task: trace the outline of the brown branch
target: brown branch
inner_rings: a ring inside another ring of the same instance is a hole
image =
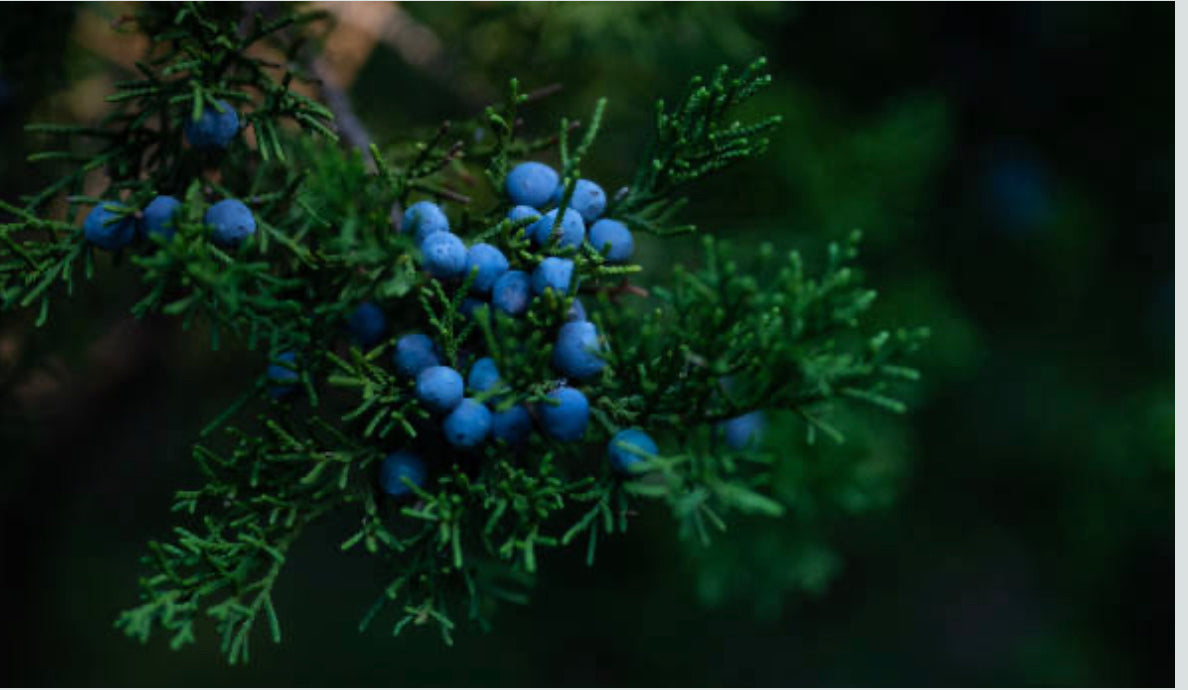
[[[377,169],[370,150],[371,138],[365,126],[355,113],[346,92],[337,86],[332,75],[321,58],[315,58],[311,65],[311,70],[320,81],[322,96],[326,105],[334,115],[337,129],[346,143],[362,152],[369,171],[373,172]]]

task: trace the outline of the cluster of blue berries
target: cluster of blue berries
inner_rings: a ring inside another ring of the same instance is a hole
[[[495,397],[488,407],[473,397],[466,397],[466,389],[477,395],[497,390],[501,383],[497,366],[491,358],[478,359],[471,367],[465,382],[457,371],[441,364],[431,339],[422,334],[410,334],[398,340],[394,357],[398,371],[416,378],[416,396],[427,408],[443,417],[442,430],[447,442],[458,449],[471,449],[490,439],[512,445],[523,444],[533,429],[533,415],[525,404],[517,404],[504,410],[498,410]],[[577,441],[584,435],[589,421],[589,404],[585,395],[576,388],[561,386],[548,394],[549,402],[536,406],[536,420],[546,435],[561,441]],[[380,479],[383,490],[394,497],[402,497],[412,492],[405,479],[420,487],[426,476],[425,464],[418,456],[406,450],[387,455],[381,467]],[[608,445],[608,460],[616,471],[627,474],[639,463],[658,452],[656,443],[641,429],[628,429],[618,433]]]
[[[533,429],[533,415],[526,404],[501,405],[498,393],[503,384],[496,362],[488,357],[480,358],[471,365],[465,380],[457,370],[444,364],[437,348],[428,336],[416,332],[397,339],[392,361],[398,372],[415,380],[415,395],[422,405],[441,420],[441,431],[447,443],[460,450],[474,449],[489,440],[515,446],[525,443]],[[574,388],[563,385],[549,394],[551,402],[536,407],[536,419],[544,433],[558,440],[575,441],[584,436],[589,420],[589,405],[584,393]],[[412,492],[404,478],[419,486],[426,477],[425,465],[417,456],[406,450],[390,454],[381,465],[380,478],[382,490],[398,498]],[[477,396],[487,398],[485,404]]]
[[[362,302],[346,320],[346,329],[352,340],[364,348],[371,348],[383,341],[387,333],[387,321],[383,311],[374,302]],[[296,392],[300,380],[297,353],[291,350],[287,350],[278,354],[266,369],[265,376],[268,382],[268,393],[275,399],[283,399]]]
[[[432,339],[423,333],[410,333],[397,339],[391,358],[397,373],[414,381],[415,397],[437,422],[446,443],[459,450],[473,450],[488,442],[517,446],[526,442],[535,429],[557,441],[576,442],[586,434],[591,407],[584,392],[573,386],[560,384],[539,405],[508,404],[506,395],[509,391],[492,357],[478,358],[464,375],[445,360]],[[514,317],[525,314],[533,298],[550,290],[559,295],[571,295],[575,264],[571,259],[547,255],[529,272],[511,269],[511,263],[500,249],[488,243],[467,244],[450,230],[450,221],[438,204],[420,200],[403,212],[400,229],[420,246],[423,269],[436,279],[456,283],[470,276],[470,292],[462,308],[468,312],[488,300],[493,308]],[[617,220],[600,218],[606,207],[606,196],[598,185],[585,179],[577,181],[567,209],[557,208],[565,191],[556,172],[543,164],[532,162],[519,165],[508,174],[506,192],[514,205],[507,218],[525,223],[529,239],[538,246],[546,248],[560,212],[558,245],[573,248],[588,240],[611,262],[629,261],[635,247],[629,229]],[[586,380],[599,374],[604,368],[599,334],[580,301],[573,298],[566,322],[559,327],[553,353],[553,366],[566,380]],[[394,497],[407,496],[429,476],[426,462],[406,448],[388,455],[380,466],[380,488]],[[607,461],[615,471],[626,475],[659,451],[657,444],[645,431],[633,427],[618,432],[607,446]],[[370,301],[359,305],[345,323],[351,338],[361,346],[372,347],[384,341],[389,328],[383,311]],[[276,398],[295,392],[299,380],[292,351],[280,354],[268,369],[269,391]],[[754,440],[761,418],[746,416],[722,424],[721,431],[729,446],[742,449]],[[592,223],[587,239],[586,223]]]
[[[541,261],[531,273],[511,269],[508,259],[498,248],[486,243],[478,243],[469,247],[450,231],[449,220],[440,207],[429,201],[420,201],[409,207],[403,215],[401,230],[413,237],[420,249],[425,270],[440,280],[458,280],[473,274],[472,291],[481,297],[489,297],[494,308],[514,316],[526,312],[533,296],[550,289],[561,296],[570,292],[575,263],[569,258],[550,256]],[[526,228],[526,234],[535,245],[547,247],[557,224],[557,242],[560,247],[577,247],[587,240],[612,263],[627,262],[634,252],[633,236],[621,221],[600,217],[606,208],[606,195],[596,183],[584,179],[578,180],[568,206],[563,210],[556,206],[563,200],[564,188],[556,171],[542,163],[528,162],[515,167],[507,176],[506,191],[514,206],[508,214],[509,219],[517,222],[534,219]],[[478,303],[473,301],[468,305],[472,310]],[[587,223],[592,223],[587,239]]]
[[[380,467],[380,483],[383,490],[393,497],[400,498],[412,494],[412,489],[404,479],[416,486],[422,486],[427,476],[426,464],[416,455],[407,451],[399,451],[386,456]],[[614,436],[608,446],[608,459],[614,469],[626,475],[633,471],[634,466],[645,461],[647,457],[658,453],[658,448],[654,441],[643,431],[634,428],[623,430]]]
[[[444,363],[430,337],[417,333],[399,338],[392,357],[398,373],[416,380],[416,396],[427,409],[441,417],[441,428],[447,443],[458,449],[473,449],[488,440],[514,445],[525,442],[535,422],[544,434],[559,441],[577,441],[585,435],[591,410],[584,392],[563,384],[548,394],[549,401],[530,409],[525,404],[501,405],[498,390],[503,384],[495,361],[487,356],[474,362],[466,377]],[[559,295],[571,294],[575,265],[572,259],[555,256],[544,257],[530,273],[514,269],[500,248],[481,242],[469,247],[450,231],[449,219],[440,207],[428,200],[411,205],[402,216],[401,231],[411,236],[420,248],[424,269],[436,279],[454,282],[471,276],[471,295],[463,306],[469,313],[486,299],[497,310],[514,317],[525,314],[533,298],[550,290]],[[577,180],[567,208],[559,208],[566,189],[556,171],[541,163],[529,162],[516,166],[506,178],[506,192],[513,206],[507,216],[512,222],[526,223],[525,235],[538,247],[576,248],[588,240],[610,263],[628,262],[634,251],[634,239],[624,223],[601,217],[606,208],[606,195],[598,184],[585,179]],[[552,363],[563,377],[580,380],[595,376],[604,369],[598,333],[579,300],[572,299],[566,323],[559,329]],[[426,476],[424,462],[406,450],[388,455],[381,468],[381,486],[390,495],[403,496],[411,491],[405,480],[419,486]],[[623,472],[657,450],[656,444],[640,429],[627,429],[613,438],[607,456],[613,468]]]
[[[398,372],[415,380],[415,395],[425,408],[441,417],[443,435],[451,446],[461,449],[475,448],[489,439],[511,445],[518,445],[526,441],[532,429],[533,417],[527,406],[521,403],[502,409],[498,392],[504,385],[495,361],[488,357],[480,358],[472,364],[465,379],[457,370],[442,363],[438,350],[430,338],[424,334],[414,333],[398,338],[393,355],[394,364]],[[573,441],[583,437],[589,421],[589,405],[584,394],[574,388],[561,386],[548,395],[554,402],[537,407],[537,417],[543,432],[558,440]],[[475,396],[483,396],[488,404],[483,404]]]
[[[147,235],[158,235],[167,240],[172,238],[176,230],[174,220],[181,203],[174,196],[160,195],[147,204],[138,218],[136,214],[126,212],[118,202],[106,201],[95,206],[86,217],[83,226],[84,236],[87,241],[96,246],[110,251],[115,251],[129,245],[138,238]],[[256,231],[256,221],[250,209],[241,201],[234,199],[224,199],[210,206],[204,216],[204,222],[210,229],[211,240],[217,245],[228,248],[237,246]]]
[[[477,243],[469,247],[450,230],[448,218],[438,205],[428,201],[421,201],[410,206],[404,214],[401,227],[402,231],[413,236],[421,251],[423,266],[428,273],[439,280],[456,281],[473,274],[471,290],[479,299],[471,298],[466,311],[473,311],[481,302],[481,298],[488,298],[494,308],[513,316],[519,316],[527,311],[534,294],[538,295],[550,288],[558,294],[568,294],[574,265],[572,260],[551,256],[540,263],[531,275],[523,271],[511,269],[508,259],[500,249],[488,243]]]
[[[607,200],[605,193],[597,183],[583,178],[576,181],[568,206],[564,209],[558,208],[566,189],[558,173],[547,165],[537,162],[526,162],[515,167],[507,176],[505,186],[508,197],[514,205],[507,217],[515,221],[539,216],[538,220],[528,227],[527,234],[534,243],[543,246],[549,242],[559,214],[562,218],[556,231],[559,235],[558,244],[563,247],[578,247],[586,240],[611,263],[622,263],[628,261],[634,252],[634,241],[631,233],[625,224],[617,220],[601,217],[606,208]]]
[[[123,210],[118,202],[106,201],[99,204],[88,214],[83,225],[85,239],[95,246],[111,251],[119,250],[147,234],[157,234],[168,240],[175,234],[174,218],[182,203],[173,196],[159,195],[146,205],[139,217]],[[239,118],[237,113],[226,101],[216,100],[205,107],[197,120],[187,118],[183,128],[184,135],[194,148],[204,150],[217,150],[226,148],[239,131]],[[211,228],[211,240],[222,247],[235,247],[256,230],[256,222],[249,208],[237,199],[225,199],[212,205],[205,214],[203,222]]]

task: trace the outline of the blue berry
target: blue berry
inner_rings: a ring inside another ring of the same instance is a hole
[[[531,298],[531,280],[524,271],[512,270],[504,274],[494,285],[492,291],[492,304],[495,308],[513,316],[521,315],[526,312]]]
[[[561,387],[547,395],[549,399],[557,404],[545,403],[540,405],[539,412],[542,425],[546,433],[558,440],[567,441],[576,441],[583,436],[588,425],[589,405],[585,396],[575,388]]]
[[[586,223],[594,222],[606,209],[606,195],[599,185],[587,179],[579,179],[575,185],[568,207],[578,212]],[[558,197],[558,203],[562,197]]]
[[[477,270],[472,286],[473,290],[481,294],[488,294],[499,277],[508,271],[509,267],[508,261],[502,252],[494,246],[484,243],[479,243],[468,248],[466,260],[466,276]]]
[[[407,377],[415,377],[428,368],[441,363],[431,338],[423,334],[415,333],[403,336],[398,339],[393,355],[393,362],[398,372]]]
[[[561,373],[568,377],[577,378],[585,378],[595,375],[601,371],[605,363],[598,354],[600,346],[597,330],[594,324],[586,321],[572,321],[566,323],[560,328],[553,355],[554,364]]]
[[[556,231],[560,234],[559,247],[579,247],[585,238],[585,226],[581,216],[578,212],[572,209],[565,209],[560,226]],[[543,246],[547,245],[550,240],[559,209],[553,209],[548,212],[528,228],[529,235],[536,244]]]
[[[566,321],[587,321],[587,313],[580,299],[574,298],[571,303],[566,315]]]
[[[414,454],[404,451],[400,451],[386,456],[380,467],[380,485],[384,492],[397,498],[409,495],[414,492],[403,479],[408,479],[412,484],[418,487],[423,486],[428,473],[423,462]]]
[[[507,214],[507,218],[515,222],[531,218],[538,218],[542,215],[537,209],[530,206],[519,205],[512,208]]]
[[[240,201],[233,199],[226,199],[213,204],[204,215],[204,223],[212,228],[212,239],[216,244],[227,247],[233,247],[239,245],[242,240],[256,232],[256,223],[250,209]]]
[[[492,412],[492,425],[491,432],[493,439],[504,442],[510,445],[517,445],[526,439],[531,430],[531,417],[526,407],[520,403],[502,412],[498,411]]]
[[[765,424],[765,415],[760,411],[755,411],[724,421],[719,425],[726,443],[731,449],[740,450],[759,443]]]
[[[145,231],[149,234],[158,234],[167,240],[172,238],[175,232],[174,219],[175,215],[182,205],[176,198],[166,195],[160,195],[153,199],[145,208],[143,212]]]
[[[83,224],[84,236],[87,241],[96,246],[112,251],[122,248],[132,242],[136,234],[137,225],[133,216],[129,215],[120,216],[118,205],[112,202],[102,202],[90,211]]]
[[[428,236],[421,245],[421,250],[424,267],[430,274],[439,279],[445,280],[463,277],[466,271],[467,251],[465,245],[457,236],[447,232],[438,232]]]
[[[418,375],[416,383],[416,396],[430,411],[438,413],[447,413],[454,409],[461,402],[464,392],[464,385],[461,375],[450,367],[438,365],[426,368]]]
[[[471,368],[467,380],[468,386],[475,392],[482,393],[494,388],[501,379],[495,361],[489,357],[485,357],[476,361]]]
[[[520,205],[514,207],[508,212],[507,217],[510,221],[517,222],[530,219],[533,223],[543,215],[537,209],[527,206]],[[523,226],[515,232],[515,236],[522,237],[526,235],[531,238],[531,223]]]
[[[222,112],[212,104],[205,106],[201,115],[196,121],[187,116],[184,128],[184,135],[191,145],[199,149],[225,149],[239,131],[239,120],[237,112],[227,102],[220,100],[212,102],[222,108]]]
[[[630,259],[634,251],[633,235],[626,226],[619,221],[610,219],[602,219],[594,223],[590,230],[589,237],[590,244],[600,253],[605,253],[606,260],[610,263],[624,263]]]
[[[276,356],[266,369],[266,378],[275,385],[270,386],[269,393],[273,398],[282,398],[294,392],[297,388],[296,384],[299,380],[299,375],[296,370],[296,354],[291,351],[285,351]]]
[[[530,206],[538,208],[548,203],[559,180],[557,172],[547,165],[537,162],[525,162],[515,167],[508,175],[505,182],[506,191],[513,204]]]
[[[648,459],[646,455],[655,455],[658,451],[658,447],[651,437],[642,430],[633,428],[622,430],[613,437],[608,445],[608,458],[611,465],[616,471],[625,474],[630,473],[635,465]],[[644,454],[626,447],[626,445],[636,448]]]
[[[377,305],[369,301],[361,303],[350,316],[347,322],[347,328],[352,338],[363,347],[373,347],[384,339],[387,327],[386,318],[383,312]]]
[[[443,429],[446,439],[452,446],[460,448],[472,448],[483,442],[490,433],[492,424],[492,415],[487,407],[471,398],[465,398],[458,405],[446,418],[443,423]]]
[[[401,232],[414,235],[418,247],[431,235],[440,232],[449,232],[449,222],[447,217],[438,205],[429,201],[420,201],[409,207],[403,215]]]
[[[532,283],[533,291],[537,294],[543,294],[545,290],[550,288],[556,293],[560,295],[568,293],[575,263],[571,260],[555,257],[547,257],[537,266],[532,275]]]

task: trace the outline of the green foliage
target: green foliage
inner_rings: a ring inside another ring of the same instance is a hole
[[[232,663],[248,660],[250,634],[258,616],[266,616],[273,641],[280,642],[280,626],[271,600],[272,590],[289,548],[305,526],[328,511],[370,495],[370,478],[364,473],[379,456],[379,450],[356,441],[319,417],[311,416],[302,422],[262,417],[259,435],[227,429],[235,445],[229,453],[218,453],[198,444],[193,453],[208,483],[199,490],[178,492],[173,510],[191,515],[202,514],[201,528],[176,527],[173,542],[150,542],[148,562],[157,572],[141,581],[146,603],[123,613],[117,622],[129,634],[146,641],[155,626],[169,633],[174,649],[194,641],[194,618],[203,613],[216,620],[223,651]]]
[[[184,201],[173,239],[150,238],[127,251],[145,291],[132,313],[157,313],[209,326],[215,343],[229,337],[273,358],[283,350],[297,352],[300,395],[274,401],[263,373],[207,430],[223,432],[193,449],[206,484],[176,495],[181,526],[168,541],[150,543],[140,605],[121,614],[117,626],[142,641],[160,629],[176,648],[193,641],[201,616],[212,618],[230,662],[246,661],[257,624],[282,638],[271,594],[290,547],[306,526],[332,511],[355,510],[360,527],[341,542],[344,550],[363,549],[385,568],[389,581],[361,627],[387,617],[397,634],[411,625],[435,625],[447,642],[461,619],[486,625],[495,602],[521,602],[548,549],[580,547],[593,564],[599,540],[628,529],[632,516],[654,504],[673,512],[681,535],[706,543],[734,517],[780,518],[796,506],[775,482],[805,458],[763,449],[729,450],[716,429],[719,422],[755,409],[782,410],[800,419],[806,440],[842,441],[836,408],[853,403],[902,413],[895,386],[918,376],[901,363],[926,334],[920,330],[864,335],[861,322],[874,300],[854,264],[858,234],[830,248],[821,271],[810,272],[795,252],[783,257],[765,246],[754,265],[741,266],[730,247],[706,238],[702,266],[676,271],[671,285],[647,290],[629,281],[643,267],[608,265],[594,248],[531,247],[500,201],[483,204],[458,190],[482,180],[498,191],[511,163],[556,145],[568,197],[603,121],[603,100],[583,125],[563,118],[556,135],[530,136],[520,124],[524,110],[543,94],[523,94],[514,80],[507,99],[472,121],[442,124],[424,142],[370,148],[370,159],[334,146],[328,111],[289,88],[302,74],[248,56],[256,41],[279,40],[294,63],[306,16],[244,22],[215,17],[206,5],[184,4],[163,19],[155,8],[141,22],[154,36],[153,58],[139,65],[143,78],[121,84],[112,100],[120,107],[97,128],[41,128],[102,145],[79,160],[78,168],[21,206],[2,206],[15,220],[0,227],[0,292],[3,308],[38,307],[43,323],[56,288],[72,291],[78,263],[93,277],[92,250],[72,223],[50,219],[47,203],[65,193],[67,219],[96,199],[77,196],[86,174],[103,169],[110,178],[103,198],[116,198],[133,214],[157,193],[177,193]],[[485,396],[499,406],[544,404],[556,384],[551,343],[573,300],[547,293],[519,319],[481,307],[471,317],[461,311],[470,281],[447,287],[418,271],[414,243],[391,227],[401,208],[422,197],[456,204],[451,227],[462,239],[496,244],[515,268],[529,270],[548,255],[575,260],[573,292],[581,294],[606,341],[606,368],[583,386],[595,421],[580,443],[561,443],[538,434],[518,449],[492,443],[469,455],[458,454],[433,433],[429,413],[388,365],[397,334],[415,329],[430,334],[452,364],[487,354],[496,360],[505,385]],[[764,151],[778,116],[739,124],[733,111],[770,81],[760,59],[734,77],[723,67],[707,83],[696,78],[674,108],[658,105],[655,132],[631,185],[613,199],[608,213],[657,236],[694,230],[678,221],[683,186]],[[240,137],[224,155],[184,148],[177,123],[215,97],[246,109],[255,144]],[[396,502],[378,489],[375,466],[389,451],[408,447],[430,460],[431,477],[410,502]],[[207,204],[236,196],[250,205],[260,230],[233,251],[211,245],[201,218]],[[663,449],[627,480],[613,475],[603,458],[607,439],[628,425],[646,428]],[[364,299],[381,304],[396,327],[392,337],[366,352],[344,341],[343,320]],[[78,147],[41,159],[72,158]]]
[[[700,77],[692,80],[685,94],[670,111],[662,100],[657,105],[654,139],[639,166],[632,184],[623,196],[612,200],[607,213],[622,218],[632,226],[660,235],[693,231],[693,225],[677,225],[672,221],[686,201],[675,196],[680,188],[734,163],[763,153],[769,144],[765,134],[780,123],[780,116],[774,115],[750,124],[726,121],[726,114],[770,83],[770,76],[763,73],[766,60],[758,59],[734,78],[723,65],[706,84]]]
[[[119,197],[126,213],[141,208],[158,194],[186,194],[192,230],[200,216],[193,202],[234,185],[247,194],[258,217],[266,218],[278,202],[291,196],[292,184],[267,193],[262,187],[265,165],[249,186],[230,180],[197,185],[204,167],[211,165],[210,154],[183,147],[181,129],[186,117],[198,117],[205,105],[220,98],[238,108],[252,104],[245,117],[258,143],[253,152],[238,137],[222,165],[228,174],[246,168],[240,164],[256,156],[284,159],[280,130],[281,119],[293,120],[311,133],[337,137],[327,125],[333,116],[324,106],[288,88],[294,79],[306,79],[301,73],[251,55],[250,48],[270,40],[280,42],[285,29],[315,20],[317,15],[291,15],[267,23],[258,15],[250,21],[215,17],[199,4],[185,3],[166,17],[151,7],[140,17],[141,27],[153,39],[149,55],[136,63],[137,78],[116,83],[116,92],[107,98],[115,108],[95,126],[33,124],[27,131],[52,136],[66,148],[32,153],[29,161],[69,161],[68,172],[36,194],[23,199],[20,207],[5,203],[0,208],[17,219],[0,225],[0,305],[7,309],[38,304],[40,324],[48,315],[51,287],[61,284],[71,292],[80,263],[88,280],[93,274],[92,251],[84,242],[80,228],[39,215],[59,195],[66,194],[65,218],[75,218],[82,205],[100,201],[81,194],[87,176],[101,171],[108,180],[100,199]],[[146,263],[148,282],[159,290],[142,309],[157,306],[179,314],[204,303],[222,321],[233,319],[221,307],[240,312],[241,304],[221,305],[218,297],[243,293],[241,280],[262,280],[260,266],[243,266],[226,273],[235,260],[198,239]],[[157,305],[168,286],[161,278],[166,267],[187,264],[186,275],[199,281],[188,301]],[[274,226],[264,224],[265,236],[275,236]]]
[[[700,548],[692,542],[684,550],[696,577],[699,596],[710,605],[750,608],[760,617],[776,617],[787,608],[787,592],[823,593],[845,562],[835,543],[837,529],[846,527],[848,517],[877,514],[891,505],[906,473],[908,456],[904,428],[876,406],[835,405],[828,415],[832,425],[846,429],[845,443],[821,442],[809,435],[794,411],[771,412],[770,430],[756,450],[759,455],[772,456],[769,494],[786,509],[774,525],[769,517],[741,516],[731,521],[729,533],[715,540],[712,548]]]

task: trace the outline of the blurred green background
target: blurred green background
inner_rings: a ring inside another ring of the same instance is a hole
[[[807,451],[799,428],[775,424],[771,442],[846,471],[830,504],[808,495],[784,523],[739,523],[707,550],[678,543],[667,514],[645,514],[625,537],[602,545],[595,569],[585,568],[582,554],[551,554],[529,607],[500,609],[492,632],[464,631],[452,649],[422,630],[394,640],[382,629],[354,632],[381,579],[363,558],[335,553],[350,520],[326,523],[302,541],[276,596],[287,639],[279,648],[260,640],[249,668],[226,668],[208,630],[197,648],[173,654],[160,639],[144,649],[111,628],[116,613],[133,602],[143,544],[168,530],[170,491],[198,480],[187,449],[200,427],[235,395],[259,361],[231,348],[217,353],[166,323],[132,321],[126,312],[136,288],[127,274],[92,283],[40,331],[23,315],[0,316],[0,596],[5,614],[0,679],[6,685],[616,685],[1171,685],[1173,664],[1173,25],[1171,4],[461,4],[441,3],[339,8],[346,53],[337,57],[359,115],[381,143],[479,109],[514,74],[532,88],[562,81],[565,89],[528,114],[530,128],[587,112],[599,94],[611,98],[604,133],[583,171],[611,189],[626,181],[646,134],[654,98],[676,95],[689,75],[767,55],[775,83],[751,108],[786,116],[769,154],[695,189],[687,218],[749,251],[763,241],[812,256],[856,226],[867,234],[863,266],[880,295],[878,323],[931,325],[935,337],[915,362],[926,373],[903,419],[856,413],[844,448]],[[22,162],[34,145],[20,130],[25,120],[87,120],[135,46],[109,30],[126,6],[46,4],[10,8],[0,28],[0,197],[11,200],[43,183],[45,172]],[[689,242],[642,241],[643,283],[660,282],[673,257],[694,261]]]

